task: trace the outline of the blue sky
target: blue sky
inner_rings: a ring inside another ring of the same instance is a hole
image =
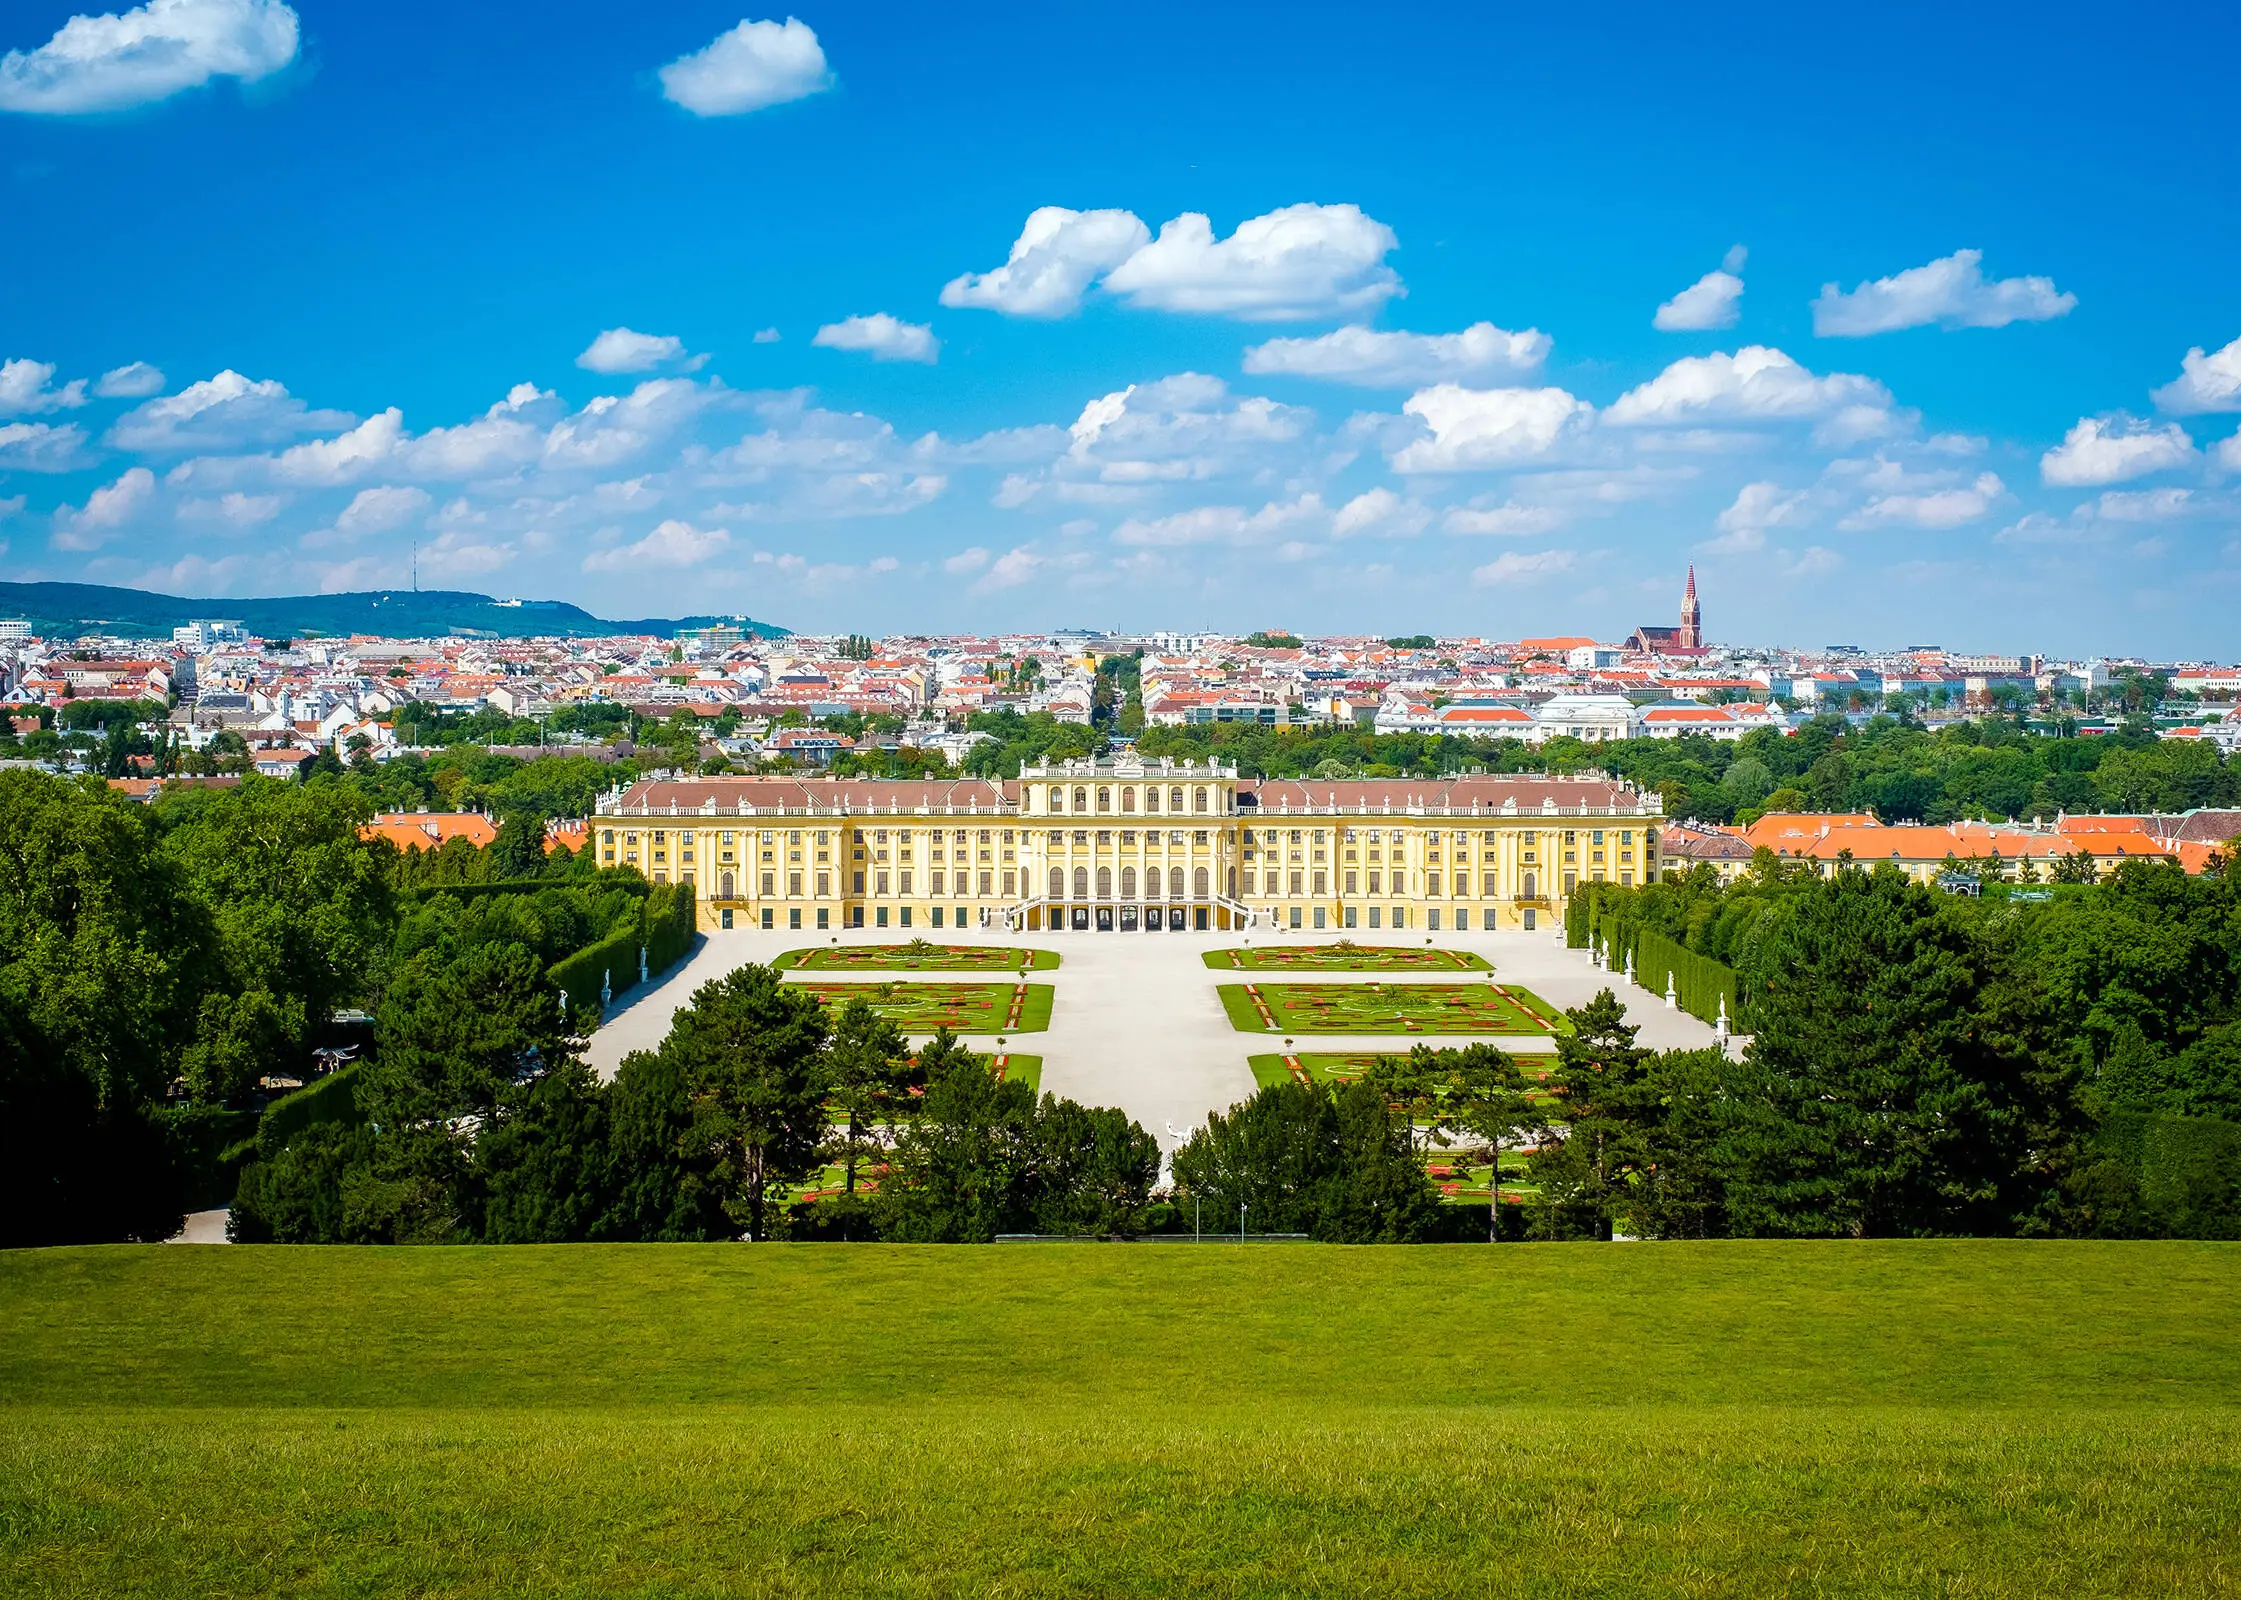
[[[2036,648],[2232,658],[2241,573],[2241,147],[2230,118],[2240,24],[2231,8],[1877,7],[1872,17],[1772,7],[1672,8],[1000,7],[477,6],[178,0],[73,22],[69,5],[15,0],[0,15],[0,571],[221,595],[402,585],[416,545],[422,584],[574,600],[610,616],[739,609],[800,628],[975,630],[1070,624],[1609,635],[1670,616],[1691,561],[1719,639]]]

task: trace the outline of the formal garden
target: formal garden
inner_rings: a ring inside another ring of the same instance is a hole
[[[959,1034],[982,1035],[1046,1030],[1050,1023],[1054,988],[1050,984],[1007,983],[806,983],[799,985],[833,1011],[859,999],[908,1034],[929,1034],[942,1027]]]
[[[1481,984],[1292,983],[1221,985],[1219,990],[1225,1011],[1238,1031],[1261,1033],[1441,1035],[1556,1035],[1570,1030],[1561,1012],[1528,989],[1489,982]]]
[[[860,972],[893,970],[987,972],[1050,970],[1060,966],[1058,951],[1017,947],[939,944],[919,938],[900,944],[810,947],[783,952],[772,964],[780,970]]]
[[[1205,965],[1216,970],[1441,973],[1492,970],[1491,963],[1481,956],[1467,951],[1394,945],[1359,945],[1349,939],[1329,944],[1287,945],[1225,948],[1204,953]]]
[[[1380,1060],[1391,1059],[1374,1052],[1282,1052],[1250,1055],[1249,1062],[1257,1086],[1295,1082],[1333,1087],[1357,1081],[1373,1072]],[[1512,1057],[1529,1080],[1546,1080],[1557,1059],[1553,1054],[1512,1053]]]

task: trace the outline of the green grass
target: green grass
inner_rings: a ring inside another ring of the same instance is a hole
[[[1056,969],[1060,963],[1060,952],[1040,948],[969,945],[945,945],[935,942],[922,951],[910,943],[900,944],[806,947],[784,952],[772,963],[777,970],[830,971],[957,971],[988,972]]]
[[[834,1010],[859,997],[876,1011],[894,1021],[906,1033],[929,1034],[942,1025],[959,1034],[990,1035],[1043,1031],[1049,1027],[1054,988],[1047,984],[911,982],[867,983],[810,981],[800,984]],[[1011,1011],[1016,988],[1027,990],[1015,1020]]]
[[[1378,971],[1446,973],[1492,970],[1491,963],[1475,953],[1426,946],[1359,946],[1343,940],[1334,944],[1245,947],[1215,950],[1204,953],[1205,965],[1216,970],[1275,971]]]
[[[1035,1092],[1040,1093],[1044,1058],[1039,1055],[1006,1052],[1003,1076],[1006,1080],[1022,1082]]]
[[[1474,984],[1344,984],[1273,983],[1218,985],[1225,1012],[1239,1031],[1263,1034],[1528,1035],[1546,1036],[1571,1030],[1561,1012],[1524,987],[1488,983]]]
[[[2171,1244],[1835,1243],[1382,1249],[1168,1244],[957,1249],[857,1246],[70,1250],[0,1256],[0,1592],[12,1597],[952,1595],[2233,1595],[2241,1484],[2241,1246]]]

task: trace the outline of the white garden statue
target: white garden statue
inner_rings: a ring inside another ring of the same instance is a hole
[[[1666,987],[1664,1001],[1666,1010],[1677,1010],[1677,992],[1674,975],[1669,972]]]

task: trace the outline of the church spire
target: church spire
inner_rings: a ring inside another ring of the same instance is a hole
[[[1690,563],[1682,605],[1677,642],[1682,649],[1698,649],[1703,647],[1701,611],[1692,564]]]

